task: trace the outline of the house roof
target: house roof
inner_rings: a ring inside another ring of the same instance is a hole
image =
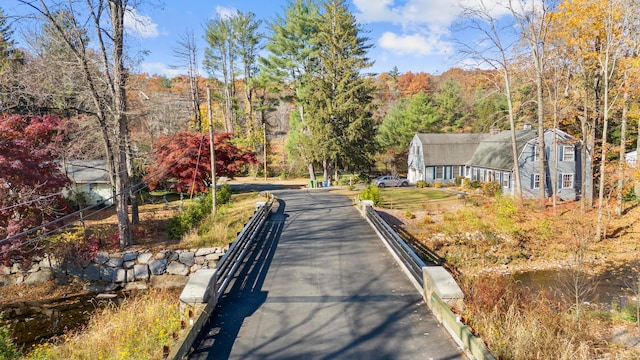
[[[431,133],[429,134],[417,134],[416,136],[422,144],[424,160],[424,164],[429,165],[461,165],[466,163],[473,156],[474,152],[482,140],[490,136],[489,134],[469,134]]]
[[[513,170],[513,156],[511,138],[511,131],[503,131],[495,135],[481,141],[472,157],[467,164],[473,166],[503,170]],[[517,155],[521,153],[528,142],[537,137],[537,129],[532,129],[528,130],[516,130]]]
[[[74,160],[66,163],[66,174],[74,183],[108,183],[110,182],[107,164],[107,160]]]

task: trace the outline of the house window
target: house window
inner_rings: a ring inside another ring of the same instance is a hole
[[[443,179],[444,177],[444,167],[442,166],[437,166],[435,167],[436,171],[435,179]]]
[[[472,175],[472,181],[477,181],[479,176],[479,169],[474,169],[471,171]]]
[[[538,174],[532,174],[531,188],[534,189],[539,189],[540,187],[540,175]]]
[[[562,146],[562,156],[561,161],[574,161],[575,157],[574,152],[574,147],[572,146]]]
[[[562,174],[562,179],[561,188],[565,189],[572,188],[573,188],[574,182],[574,174]]]
[[[456,177],[460,176],[460,166],[453,166],[453,169],[452,178],[458,178]]]
[[[509,188],[510,186],[510,175],[508,172],[504,172],[503,174],[502,181],[502,186],[505,188]]]
[[[485,169],[480,169],[479,180],[482,181],[486,181],[485,174]]]
[[[97,191],[98,184],[96,183],[90,183],[89,186],[89,192],[93,192]]]

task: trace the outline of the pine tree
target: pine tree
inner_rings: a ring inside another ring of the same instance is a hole
[[[261,59],[261,74],[272,83],[291,88],[293,95],[284,91],[280,95],[296,104],[296,110],[290,115],[291,129],[287,147],[290,158],[305,162],[308,166],[310,178],[315,180],[314,159],[314,148],[307,122],[305,105],[310,81],[311,71],[317,61],[317,47],[312,40],[318,31],[319,19],[319,10],[313,2],[308,0],[295,0],[289,2],[284,15],[277,17],[270,27],[271,31],[266,48],[271,54],[267,57]]]
[[[363,30],[342,0],[328,0],[322,4],[323,11],[316,35],[313,40],[318,49],[318,62],[313,73],[308,99],[309,108],[307,112],[309,125],[315,146],[317,158],[323,165],[325,180],[329,178],[332,171],[342,167],[352,170],[369,168],[372,163],[372,157],[376,149],[375,135],[376,125],[372,117],[372,97],[375,85],[361,73],[373,64],[367,57],[367,50],[372,47],[368,42],[368,38],[361,36]]]

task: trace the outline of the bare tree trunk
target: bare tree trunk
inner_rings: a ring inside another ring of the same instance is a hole
[[[127,0],[109,0],[110,14],[113,32],[112,34],[113,46],[112,54],[113,58],[113,88],[114,96],[113,100],[114,106],[112,110],[118,126],[117,138],[119,143],[118,150],[118,165],[117,169],[119,178],[116,182],[118,227],[119,231],[121,248],[131,245],[131,231],[128,216],[128,201],[129,195],[127,189],[129,182],[129,178],[127,168],[127,155],[128,123],[126,113],[127,109],[126,98],[126,72],[124,68],[123,50],[124,44],[124,13],[127,4]]]
[[[626,137],[628,117],[628,109],[629,93],[626,86],[623,96],[623,103],[620,134],[620,145],[617,174],[618,178],[617,185],[616,204],[615,213],[618,217],[622,215],[623,207],[624,174],[624,167],[626,151]],[[626,84],[627,77],[626,72],[624,76]]]

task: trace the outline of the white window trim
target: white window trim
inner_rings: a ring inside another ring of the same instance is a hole
[[[534,178],[533,183],[533,189],[539,189],[540,187],[540,174],[533,174]]]
[[[575,174],[571,173],[564,173],[562,174],[561,175],[561,188],[564,189],[569,189],[573,188],[575,181]],[[570,177],[570,184],[567,186],[565,186],[565,176]]]
[[[575,157],[575,150],[573,146],[569,145],[563,145],[563,156],[561,160],[562,161],[566,162],[570,162],[574,161]],[[571,158],[569,159],[566,158],[568,153],[572,154],[571,155]],[[567,150],[568,149],[571,151],[567,152]]]

